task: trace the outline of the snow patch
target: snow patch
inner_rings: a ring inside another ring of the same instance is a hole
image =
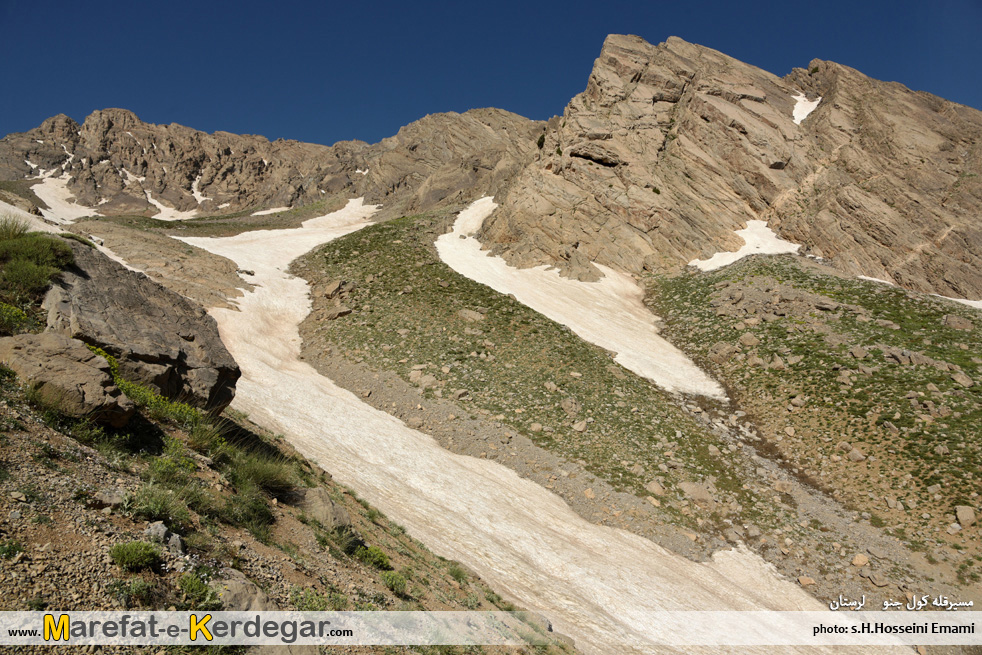
[[[748,220],[746,229],[734,231],[736,235],[742,237],[746,244],[735,252],[725,252],[717,253],[707,260],[694,260],[688,263],[704,271],[712,271],[731,264],[745,257],[756,254],[796,254],[801,246],[779,238],[767,225],[766,221],[756,220]]]
[[[24,160],[26,164],[30,166],[32,170],[38,168],[38,166],[27,159],[25,158]]]
[[[368,174],[369,170],[367,169],[363,170],[359,169],[356,169],[355,173],[361,174],[364,176]]]
[[[227,202],[226,202],[219,205],[218,204],[218,209],[223,209],[229,207],[231,203]]]
[[[810,102],[804,94],[799,94],[792,97],[797,101],[793,110],[793,122],[798,125],[818,106],[822,99],[820,96]]]
[[[497,206],[490,197],[484,197],[476,201],[459,214],[452,231],[437,239],[436,246],[441,259],[458,273],[505,294],[514,294],[518,301],[549,318],[568,327],[584,340],[617,353],[615,360],[626,368],[669,391],[703,395],[720,399],[726,398],[723,388],[680,351],[659,335],[654,316],[643,304],[643,291],[631,277],[599,265],[605,277],[597,282],[587,283],[561,277],[558,271],[544,266],[528,269],[510,267],[501,257],[492,257],[473,236]]]
[[[929,294],[935,297],[951,301],[977,309],[982,310],[982,300],[971,300],[960,298],[949,297],[938,294]],[[893,282],[877,278],[861,275],[856,278],[864,280],[883,284],[896,287],[897,285]]]
[[[206,201],[212,200],[212,198],[206,197],[200,192],[199,187],[200,182],[202,176],[199,174],[192,184],[191,188],[192,194],[196,201],[200,204]]]
[[[149,190],[145,190],[146,197],[148,202],[159,210],[158,213],[151,217],[156,220],[169,221],[178,221],[191,219],[197,217],[198,213],[197,209],[186,211],[181,211],[174,208],[168,207],[153,198]]]
[[[509,598],[550,618],[558,632],[570,635],[586,653],[624,652],[624,645],[652,644],[660,632],[651,612],[663,610],[745,610],[760,609],[828,611],[821,604],[745,548],[715,554],[710,562],[697,563],[672,553],[635,534],[586,522],[557,496],[496,462],[449,453],[431,438],[362,402],[299,360],[301,342],[297,325],[310,312],[309,286],[286,272],[292,260],[315,246],[368,225],[374,209],[358,199],[336,213],[308,221],[299,229],[250,232],[227,238],[181,238],[185,242],[232,259],[239,267],[254,270],[256,287],[237,300],[238,310],[212,308],[223,341],[243,370],[232,406],[267,428],[286,434],[292,444],[401,525],[440,555],[461,561]],[[772,652],[770,648],[746,649],[746,652]]]
[[[20,208],[2,201],[0,201],[0,217],[7,216],[23,221],[29,225],[31,230],[52,233],[60,233],[62,230],[46,222],[42,219]]]
[[[41,209],[42,214],[46,219],[63,224],[88,216],[98,216],[102,215],[96,210],[76,203],[73,195],[67,188],[67,182],[72,178],[66,173],[59,177],[46,176],[42,182],[33,186],[32,189],[36,196],[47,205],[49,209]]]
[[[268,215],[282,212],[287,211],[291,209],[290,207],[281,207],[277,208],[274,208],[258,211],[250,215],[255,216]]]

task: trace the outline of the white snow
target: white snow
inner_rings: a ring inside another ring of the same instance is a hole
[[[799,94],[792,97],[797,101],[793,110],[793,122],[798,125],[820,104],[822,97],[818,97],[810,102],[804,94]]]
[[[368,174],[368,169],[362,170],[357,168],[355,172],[359,174],[362,174],[363,176]]]
[[[0,217],[8,216],[23,221],[29,225],[31,230],[52,233],[59,233],[63,231],[38,217],[27,212],[13,205],[0,201]]]
[[[368,406],[299,360],[301,342],[297,326],[310,310],[309,285],[285,272],[292,260],[317,245],[365,226],[375,209],[355,199],[339,212],[305,222],[302,228],[250,232],[227,238],[184,238],[180,240],[234,260],[238,266],[253,270],[256,287],[237,300],[238,310],[211,308],[223,340],[242,369],[233,406],[266,428],[283,433],[303,454],[316,460],[341,483],[349,486],[442,556],[459,560],[507,597],[550,618],[557,631],[574,637],[577,647],[588,653],[622,653],[659,635],[659,629],[650,612],[661,610],[742,610],[761,609],[826,611],[825,607],[746,548],[716,553],[710,562],[697,563],[671,553],[638,535],[586,522],[554,494],[493,461],[452,454],[429,437]],[[771,653],[771,647],[742,648],[740,652]]]
[[[33,169],[31,170],[39,168],[37,167],[39,166],[33,163],[29,160],[25,158],[24,160],[26,164],[30,166]]]
[[[200,182],[202,176],[199,174],[192,184],[191,188],[192,194],[196,201],[200,204],[206,201],[212,200],[212,198],[206,197],[200,192],[199,187]]]
[[[71,179],[68,173],[58,177],[45,177],[42,182],[33,186],[31,190],[50,208],[41,210],[44,218],[60,223],[69,223],[86,216],[97,216],[101,215],[97,210],[75,203],[74,197],[67,188],[67,182]]]
[[[258,211],[253,213],[252,216],[257,216],[273,214],[288,211],[291,207],[279,207]]]
[[[223,209],[229,207],[231,203],[230,202],[226,202],[221,204],[218,206],[218,209]]]
[[[707,260],[694,260],[688,263],[704,271],[712,271],[731,264],[745,257],[756,254],[782,254],[787,253],[796,254],[800,248],[800,245],[781,239],[768,227],[766,221],[756,220],[748,220],[746,228],[734,232],[745,241],[745,245],[735,252],[725,252],[717,253]]]
[[[458,273],[505,294],[513,294],[518,301],[549,318],[568,327],[583,339],[617,353],[614,361],[639,375],[649,379],[668,391],[704,395],[721,399],[726,397],[723,388],[681,352],[658,334],[654,315],[643,305],[643,291],[631,277],[599,265],[605,277],[597,282],[587,283],[561,277],[558,271],[544,266],[527,269],[511,267],[501,257],[492,257],[473,236],[497,206],[489,196],[476,201],[458,215],[451,232],[442,236],[435,242],[440,258]]]
[[[174,208],[168,207],[153,198],[150,191],[145,189],[146,198],[148,202],[160,211],[150,218],[165,221],[178,221],[191,219],[197,217],[198,213],[197,209],[186,211],[181,211]]]
[[[982,310],[982,300],[971,300],[960,298],[949,297],[938,294],[930,294],[936,297],[962,304],[977,309]],[[884,284],[891,286],[897,286],[894,282],[882,279],[861,275],[856,278],[868,281]]]

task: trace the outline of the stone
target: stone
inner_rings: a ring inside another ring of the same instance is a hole
[[[866,460],[866,456],[860,449],[856,448],[852,448],[849,452],[847,456],[850,461],[856,462],[860,462]]]
[[[171,532],[162,521],[151,522],[145,529],[144,533],[150,540],[159,543],[165,543]]]
[[[90,505],[95,508],[115,508],[123,505],[126,501],[126,495],[118,489],[104,489],[93,494]]]
[[[69,239],[75,258],[75,266],[61,273],[45,296],[43,306],[47,311],[48,331],[96,345],[117,359],[121,376],[126,380],[150,386],[169,399],[178,399],[218,413],[233,400],[235,383],[240,375],[239,368],[221,341],[215,320],[201,308],[143,275],[128,269],[94,249]]]
[[[749,332],[746,332],[741,335],[739,342],[743,345],[749,347],[757,346],[761,342],[756,336]]]
[[[327,530],[332,530],[336,528],[351,525],[351,520],[348,511],[333,501],[327,489],[323,487],[315,487],[305,491],[301,505],[304,512],[312,519],[318,522]]]
[[[407,426],[412,429],[417,430],[423,426],[424,422],[423,418],[416,416],[414,416],[409,418],[406,422]]]
[[[348,315],[352,313],[352,309],[344,305],[337,305],[326,309],[322,320],[330,321]]]
[[[342,287],[343,281],[339,279],[328,282],[328,283],[325,289],[324,294],[327,298],[332,299],[336,297],[340,292]]]
[[[583,420],[577,422],[572,425],[572,429],[577,432],[581,433],[586,431],[587,427],[587,421]]]
[[[942,321],[943,325],[958,330],[971,331],[975,327],[972,321],[956,315],[945,315]]]
[[[452,400],[461,400],[465,399],[469,397],[469,392],[464,389],[455,389],[451,395]]]
[[[657,480],[652,480],[645,486],[645,490],[657,496],[664,496],[667,492],[664,486]]]
[[[560,402],[560,406],[568,416],[573,417],[577,415],[581,409],[581,404],[574,398],[570,396],[565,398]]]
[[[542,424],[537,422],[533,422],[529,427],[530,431],[534,433],[541,432],[543,428]]]
[[[963,387],[970,388],[974,386],[974,381],[968,376],[961,371],[957,371],[951,375],[951,379],[956,383]]]
[[[865,555],[861,553],[857,553],[851,561],[851,565],[857,567],[863,567],[869,565],[869,558]]]
[[[861,360],[866,358],[868,351],[864,348],[860,346],[854,346],[849,351],[852,356],[856,359]]]
[[[709,511],[713,511],[717,504],[710,489],[704,484],[687,481],[684,481],[678,484],[678,488],[685,496],[693,501],[698,506]]]
[[[816,582],[813,578],[806,576],[799,576],[798,579],[799,584],[804,587],[807,586],[811,586],[816,584]]]
[[[115,385],[107,359],[93,353],[82,341],[51,333],[37,334],[22,334],[11,337],[0,338],[0,361],[18,375],[25,384],[34,388],[39,397],[67,415],[79,418],[89,418],[98,423],[118,428],[126,424],[135,411],[135,404]]]
[[[467,309],[462,309],[458,311],[458,316],[464,320],[468,322],[479,322],[484,320],[485,316],[482,314],[473,310]]]
[[[248,611],[252,612],[275,611],[280,608],[254,583],[246,577],[244,573],[235,569],[227,568],[221,571],[222,579],[211,584],[215,588],[222,603],[222,608],[227,611]]]
[[[970,527],[976,523],[976,513],[974,508],[970,506],[960,505],[955,507],[955,515],[958,523],[964,528]]]
[[[790,481],[782,480],[778,480],[773,483],[774,490],[780,493],[791,493],[793,489],[793,485]]]

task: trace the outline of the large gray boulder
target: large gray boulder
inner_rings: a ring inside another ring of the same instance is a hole
[[[95,354],[83,342],[52,333],[38,334],[25,334],[0,338],[0,362],[15,372],[25,384],[34,387],[42,400],[57,407],[62,413],[79,418],[89,418],[98,423],[121,427],[127,423],[136,407],[114,383],[107,360]]]
[[[138,272],[129,270],[92,248],[74,241],[69,241],[75,256],[75,266],[63,273],[47,294],[43,305],[48,312],[48,330],[98,346],[119,360],[119,375],[128,380],[150,386],[168,398],[184,401],[211,411],[221,411],[231,402],[240,370],[220,339],[216,322],[204,310]]]

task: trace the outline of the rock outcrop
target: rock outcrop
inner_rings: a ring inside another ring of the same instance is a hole
[[[48,311],[48,330],[101,348],[119,361],[119,374],[127,380],[151,386],[168,398],[182,400],[212,411],[219,411],[230,403],[234,394],[234,386],[240,374],[239,368],[221,341],[215,321],[199,307],[139,273],[129,270],[90,247],[75,241],[69,241],[75,256],[75,267],[65,271],[49,290],[43,305]]]
[[[24,334],[0,338],[0,362],[15,372],[25,384],[33,388],[41,400],[56,407],[65,414],[79,418],[87,418],[97,423],[118,427],[124,426],[135,412],[135,405],[114,383],[107,360],[95,354],[81,341],[50,333],[37,334]]]
[[[744,245],[734,233],[752,219],[763,219],[783,238],[803,245],[805,253],[821,256],[841,271],[891,280],[907,288],[958,297],[982,298],[982,229],[976,220],[982,208],[982,112],[892,83],[875,81],[848,67],[817,60],[783,79],[709,49],[672,38],[655,47],[637,37],[608,36],[584,92],[572,99],[561,118],[551,120],[539,157],[522,171],[479,236],[485,244],[518,265],[557,264],[568,275],[582,279],[596,277],[584,260],[631,272],[676,270],[692,260]],[[797,94],[823,99],[800,125],[793,121]]]

